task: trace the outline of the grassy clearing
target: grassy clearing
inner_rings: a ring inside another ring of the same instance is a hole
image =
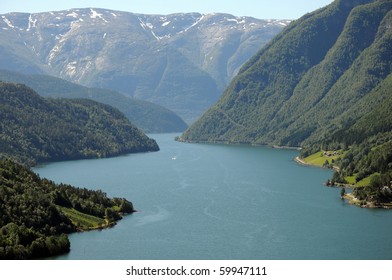
[[[348,184],[353,185],[355,185],[355,187],[364,187],[369,186],[372,178],[374,176],[380,175],[380,173],[375,173],[363,179],[358,182],[356,182],[356,174],[353,174],[355,175],[345,177],[345,181],[346,180]]]
[[[356,184],[358,187],[362,187],[369,186],[371,181],[372,177],[377,176],[381,175],[379,174],[381,173],[375,173],[363,179]]]
[[[85,230],[97,228],[101,227],[106,224],[105,220],[101,218],[82,213],[72,208],[60,207],[59,208],[72,222],[74,224],[79,228]]]
[[[354,176],[349,176],[345,177],[345,181],[346,180],[348,184],[353,185],[357,184],[356,183],[356,175],[352,175]]]
[[[307,164],[316,166],[321,167],[323,167],[327,159],[329,164],[331,164],[333,159],[335,161],[339,159],[344,157],[348,151],[338,150],[336,155],[334,155],[334,151],[320,151],[313,154],[303,159],[302,160]],[[365,187],[369,186],[373,176],[378,176],[381,174],[379,173],[375,173],[357,182],[356,179],[357,174],[352,174],[354,175],[345,177],[346,183],[355,187]],[[330,155],[325,155],[328,154]]]
[[[335,161],[338,159],[345,156],[344,155],[348,152],[343,152],[343,150],[338,150],[336,155],[332,155],[334,154],[334,151],[320,151],[313,154],[303,159],[303,161],[307,163],[308,164],[317,166],[322,167],[327,160],[331,165],[333,159]],[[324,154],[326,153],[331,155],[332,156],[328,156]]]

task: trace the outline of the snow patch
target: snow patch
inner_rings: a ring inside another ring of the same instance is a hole
[[[287,26],[287,23],[281,22],[279,22],[277,23],[283,26]]]
[[[161,25],[164,27],[170,24],[171,22],[172,21],[168,21],[166,22],[165,22]]]
[[[99,18],[103,20],[105,23],[109,23],[108,22],[104,17],[103,19],[102,14],[100,14],[96,11],[92,9],[90,9],[90,18],[93,19]]]
[[[170,33],[169,35],[162,36],[161,38],[161,36],[157,36],[153,30],[151,30],[152,35],[159,41],[166,38],[171,38],[171,37]]]
[[[34,19],[34,21],[31,14],[29,17],[28,29],[27,27],[26,31],[30,31],[31,28],[36,28],[37,19]]]
[[[141,27],[145,30],[147,26],[146,25],[141,18],[138,18],[140,23]]]
[[[238,24],[244,24],[246,23],[245,19],[240,20],[237,18],[233,18],[229,19],[230,18],[226,19],[228,22],[236,22]]]
[[[102,14],[100,14],[94,10],[92,9],[90,9],[91,15],[90,13],[90,18],[94,19],[98,17],[102,17]]]
[[[194,27],[198,24],[203,20],[205,16],[203,14],[201,17],[197,19],[195,23],[194,23],[190,26],[191,27],[185,28],[184,32],[186,32],[190,29]],[[182,33],[181,31],[180,33]]]
[[[108,33],[104,33],[103,38],[104,40],[106,38],[107,34]]]
[[[151,32],[152,34],[158,41],[161,40],[161,37],[157,36],[152,29]]]
[[[113,17],[117,17],[118,16],[114,13],[110,13]]]
[[[65,16],[70,17],[77,18],[78,16],[79,15],[75,12],[73,12],[68,14]]]
[[[236,19],[227,19],[228,22],[236,22],[238,25],[238,20]]]
[[[3,21],[11,28],[15,28],[14,24],[13,26],[12,24],[10,20],[9,20],[4,16],[2,16]]]
[[[59,52],[60,48],[57,44],[50,52],[49,55],[48,60],[48,64],[51,65],[52,60],[53,60],[58,52]]]
[[[76,73],[76,67],[77,61],[73,61],[73,62],[68,63],[66,67],[66,71],[65,69],[67,75],[71,77],[75,75]]]
[[[140,23],[140,26],[145,30],[147,30],[147,27],[151,33],[154,37],[155,39],[159,41],[165,38],[169,38],[171,37],[170,35],[166,35],[162,37],[155,34],[154,29],[153,31],[154,27],[151,23],[146,23],[140,18],[138,18]]]

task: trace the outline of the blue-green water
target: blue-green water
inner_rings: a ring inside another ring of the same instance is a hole
[[[323,186],[323,182],[331,176],[331,171],[298,165],[292,160],[298,152],[260,147],[178,143],[173,140],[174,134],[151,135],[158,141],[161,151],[155,153],[135,154],[114,158],[94,160],[71,161],[50,164],[34,168],[42,177],[46,177],[58,183],[62,182],[93,189],[102,189],[111,197],[125,197],[133,202],[138,212],[124,218],[113,228],[104,230],[70,234],[71,252],[57,259],[146,259],[150,260],[171,259],[392,259],[392,210],[364,209],[349,205],[340,199],[340,190]]]

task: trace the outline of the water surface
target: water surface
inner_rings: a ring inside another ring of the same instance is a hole
[[[145,259],[149,260],[172,259],[363,259],[392,259],[392,211],[376,209],[363,209],[349,205],[339,198],[340,190],[322,185],[332,175],[330,170],[301,166],[293,161],[296,151],[247,146],[178,143],[174,141],[174,134],[151,135],[159,144],[161,151],[153,153],[132,154],[116,158],[60,162],[40,166],[34,169],[43,177],[77,186],[103,190],[111,197],[124,197],[133,202],[138,212],[124,218],[113,228],[104,230],[70,234],[71,252],[56,258],[61,259]]]

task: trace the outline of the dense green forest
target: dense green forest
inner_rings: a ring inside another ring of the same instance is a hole
[[[93,100],[105,104],[109,105],[119,110],[135,125],[146,133],[158,133],[181,132],[187,128],[187,124],[177,115],[173,112],[161,106],[149,102],[127,97],[117,92],[105,89],[91,88],[86,87],[69,82],[62,79],[44,75],[30,75],[4,70],[0,70],[0,81],[23,84],[31,88],[43,97],[68,98],[84,98]]]
[[[66,234],[74,231],[96,229],[111,226],[125,213],[130,213],[134,211],[132,203],[123,198],[110,199],[101,191],[94,191],[78,188],[63,184],[57,185],[47,179],[41,179],[26,167],[15,162],[17,161],[26,165],[32,165],[38,162],[49,161],[113,156],[125,153],[155,151],[160,150],[155,141],[149,138],[141,131],[131,124],[121,112],[109,106],[85,99],[48,99],[41,97],[31,89],[23,85],[0,82],[0,250],[0,259],[22,259],[41,258],[68,252],[70,248],[70,243]]]
[[[33,164],[37,162],[114,156],[127,153],[154,151],[160,150],[157,143],[148,137],[140,130],[131,124],[122,113],[112,107],[89,100],[83,99],[72,100],[64,99],[45,99],[26,86],[0,82],[0,158],[12,157],[23,163]]]
[[[357,184],[365,181],[364,187],[358,188],[354,188],[353,192],[356,197],[360,199],[363,203],[367,202],[377,204],[389,204],[392,200],[392,193],[391,191],[392,183],[392,97],[391,93],[392,87],[392,75],[389,75],[384,81],[369,94],[368,103],[373,98],[378,98],[383,95],[383,102],[378,107],[357,120],[345,124],[345,126],[325,139],[302,150],[301,155],[305,157],[314,152],[321,150],[337,150],[341,149],[345,151],[344,155],[333,164],[339,168],[335,172],[332,179],[332,184],[336,183],[343,184]]]
[[[337,0],[329,5],[306,15],[289,25],[243,67],[226,90],[221,99],[178,139],[182,141],[260,144],[301,147],[303,158],[315,153],[332,150],[343,150],[342,156],[333,164],[337,170],[332,181],[342,183],[367,182],[365,188],[355,189],[354,194],[366,200],[383,201],[392,199],[384,195],[390,191],[392,166],[391,150],[392,120],[391,110],[392,94],[392,8],[392,0],[355,0],[351,1]]]
[[[93,191],[82,188],[77,188],[63,184],[57,185],[46,179],[42,179],[27,168],[10,160],[0,160],[0,259],[21,259],[42,258],[63,253],[70,252],[70,243],[66,234],[79,230],[83,230],[109,226],[113,224],[116,220],[120,219],[122,214],[134,212],[132,203],[122,198],[109,199],[103,191]]]
[[[243,67],[240,72],[233,80],[219,101],[182,135],[182,140],[191,141],[224,142],[300,146],[321,140],[338,129],[345,123],[359,118],[382,103],[382,98],[376,99],[369,103],[365,102],[366,96],[390,74],[392,57],[390,50],[392,31],[388,28],[392,15],[392,1],[355,0],[357,1],[335,1],[328,6],[305,16],[289,25]]]

